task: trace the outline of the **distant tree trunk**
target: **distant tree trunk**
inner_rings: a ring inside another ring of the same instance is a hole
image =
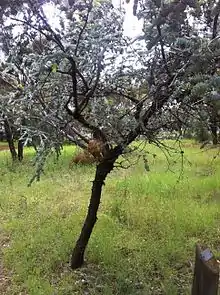
[[[218,137],[217,130],[217,126],[216,126],[212,124],[211,123],[211,127],[210,127],[212,135],[212,139],[213,145],[217,145],[218,143]]]
[[[84,253],[93,229],[95,224],[97,220],[97,212],[100,204],[102,189],[106,176],[110,173],[114,166],[114,164],[118,156],[115,156],[115,158],[111,160],[105,160],[98,165],[96,169],[95,179],[94,179],[93,183],[91,196],[87,214],[82,228],[81,233],[77,241],[74,249],[72,253],[71,262],[71,268],[74,269],[81,267],[84,262]]]
[[[18,140],[18,160],[21,162],[23,159],[23,151],[25,140],[26,139],[19,139]],[[19,137],[21,138],[22,134],[22,127],[26,125],[26,118],[23,116],[21,119],[21,124],[19,132],[18,139]]]
[[[10,151],[12,158],[12,159],[14,162],[17,158],[17,154],[14,143],[12,130],[11,129],[10,124],[7,118],[8,117],[4,117],[4,126],[6,137]]]
[[[218,116],[217,112],[216,107],[215,105],[211,105],[210,120],[210,131],[211,129],[212,139],[213,145],[217,145],[218,143]]]
[[[24,144],[23,140],[20,140],[19,138],[18,143],[18,160],[21,161],[23,160],[23,150]]]

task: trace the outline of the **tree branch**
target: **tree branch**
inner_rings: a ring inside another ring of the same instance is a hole
[[[157,25],[157,28],[159,36],[159,40],[161,48],[161,52],[165,68],[166,71],[168,76],[171,77],[171,75],[167,62],[165,53],[164,48],[164,43],[162,37],[160,25]]]
[[[118,91],[113,89],[112,90],[108,90],[104,92],[104,95],[107,95],[105,96],[113,94],[122,96],[122,97],[126,98],[132,102],[136,104],[138,104],[140,101],[137,99],[122,92],[123,91]]]
[[[86,89],[86,91],[89,91],[89,87],[88,84],[85,79],[81,72],[76,68],[76,72],[81,79]]]
[[[87,147],[83,142],[73,137],[64,131],[61,132],[72,142],[83,149],[86,149]]]
[[[72,62],[72,68],[71,72],[72,82],[73,93],[72,94],[74,99],[75,111],[76,112],[78,112],[78,104],[77,89],[77,84],[76,69],[76,64],[74,60],[72,59],[71,58]]]
[[[93,0],[91,0],[89,4],[88,10],[87,13],[84,24],[79,34],[78,39],[76,44],[75,53],[74,51],[75,55],[76,56],[77,56],[77,52],[81,38],[86,27],[88,22],[89,15],[91,11],[93,6],[92,7]]]
[[[85,109],[88,104],[89,100],[94,94],[98,85],[102,69],[102,62],[104,58],[104,56],[105,48],[103,48],[99,55],[97,65],[97,69],[96,78],[93,87],[86,93],[85,98],[80,105],[79,110],[80,113],[82,113],[84,109]]]
[[[57,35],[53,30],[49,24],[46,19],[46,16],[44,14],[43,9],[41,9],[41,13],[44,15],[42,16],[36,8],[36,5],[31,2],[33,1],[29,0],[27,1],[32,5],[33,11],[35,11],[39,18],[41,19],[45,26],[45,30],[46,29],[51,33],[53,37],[52,39],[60,48],[64,53],[65,51],[65,49],[60,39]]]
[[[88,144],[89,143],[89,139],[80,133],[74,126],[67,124],[65,127],[65,129],[68,133],[69,134],[73,134],[73,133],[75,134],[86,143]]]
[[[217,36],[217,31],[218,33],[217,27],[218,29],[218,24],[219,12],[214,18],[213,24],[212,39],[215,39]]]

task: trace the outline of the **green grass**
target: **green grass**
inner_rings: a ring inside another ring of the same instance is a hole
[[[31,160],[33,152],[30,148],[26,149],[24,162],[12,165],[8,152],[0,152],[0,215],[1,229],[0,236],[5,276],[11,277],[1,294],[59,295],[80,294],[125,295],[190,294],[190,285],[192,281],[192,264],[194,260],[195,243],[199,242],[212,248],[216,256],[220,255],[219,241],[220,237],[220,158],[212,159],[218,152],[215,148],[205,152],[191,142],[185,141],[183,147],[185,152],[183,166],[181,164],[182,158],[180,153],[172,153],[169,166],[163,153],[157,147],[147,146],[150,169],[150,173],[144,170],[144,164],[141,160],[134,166],[126,170],[116,170],[111,173],[104,188],[102,201],[97,222],[86,253],[86,264],[81,270],[71,271],[68,265],[70,254],[79,233],[87,209],[95,167],[88,166],[76,166],[71,170],[67,167],[74,149],[70,146],[65,147],[63,154],[58,163],[52,155],[39,183],[26,187],[34,171]],[[168,140],[166,144],[174,144]],[[153,157],[154,152],[157,156]]]

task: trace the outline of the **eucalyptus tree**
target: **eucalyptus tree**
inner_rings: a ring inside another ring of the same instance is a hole
[[[12,105],[10,107],[10,102],[11,98],[14,99],[17,89],[18,89],[16,84],[13,84],[13,79],[12,81],[9,77],[5,77],[3,73],[4,65],[3,63],[1,67],[0,82],[1,89],[0,92],[0,122],[3,127],[5,137],[8,143],[8,145],[12,158],[14,162],[17,158],[21,161],[23,157],[23,145],[22,145],[20,140],[18,140],[18,154],[15,147],[15,145],[14,140],[16,136],[17,130],[19,129],[18,122],[16,122],[17,118],[17,113],[15,116]]]
[[[209,130],[212,136],[213,145],[218,143],[218,133],[220,125],[219,107],[220,93],[220,74],[219,70],[220,66],[220,42],[219,38],[220,28],[219,23],[220,1],[203,1],[201,4],[196,14],[192,16],[194,20],[199,19],[198,25],[199,27],[199,31],[197,35],[195,35],[195,40],[197,43],[197,48],[194,54],[194,63],[190,68],[189,77],[184,81],[187,88],[188,88],[187,93],[188,99],[193,107],[197,105],[198,110],[197,115],[198,119],[197,122],[201,122],[202,129],[206,126],[206,130]]]
[[[4,1],[4,12],[1,11],[1,25],[5,37],[0,41],[7,58],[4,73],[9,73],[14,76],[20,88],[19,93],[14,96],[11,103],[20,116],[25,116],[26,121],[23,125],[23,135],[27,140],[35,136],[39,137],[40,146],[38,150],[36,179],[38,179],[47,156],[53,148],[58,152],[66,135],[73,138],[78,145],[86,146],[92,134],[98,134],[106,146],[102,160],[97,164],[88,211],[79,237],[72,253],[71,264],[72,268],[80,267],[83,263],[85,250],[96,221],[103,186],[106,178],[116,165],[118,158],[126,152],[129,145],[141,136],[150,142],[158,143],[157,135],[163,130],[171,130],[195,110],[190,99],[191,89],[191,80],[196,79],[193,70],[198,56],[202,56],[203,49],[218,45],[218,39],[213,40],[211,44],[202,42],[204,37],[199,35],[199,28],[193,25],[201,16],[197,1],[187,0],[169,2],[163,1],[134,1],[134,12],[138,17],[144,19],[143,36],[134,41],[123,36],[123,20],[124,12],[113,7],[110,1],[94,1],[81,0],[65,2],[59,1]],[[47,17],[46,8],[49,3],[56,13],[55,21]],[[190,14],[194,19],[190,24]]]
[[[173,56],[179,53],[179,62],[184,62],[186,66],[184,75],[175,81],[176,88],[172,95],[174,115],[179,117],[179,125],[185,128],[192,128],[195,122],[202,127],[211,132],[214,144],[217,144],[217,131],[219,128],[219,108],[220,90],[219,75],[220,57],[219,23],[220,1],[203,1],[186,0],[182,1],[136,1],[134,5],[134,13],[140,18],[144,18],[143,34],[142,39],[146,40],[149,48],[156,43],[160,43],[164,49],[160,48],[167,68],[171,73],[175,73],[175,69],[172,65]],[[171,110],[170,108],[167,113],[170,114]]]
[[[206,49],[204,45],[203,48],[200,63],[201,70],[203,77],[200,82],[200,90],[199,94],[201,100],[201,95],[203,95],[204,101],[204,106],[209,118],[209,128],[211,132],[213,144],[219,143],[218,134],[220,126],[220,62],[220,42],[219,40],[220,28],[219,24],[220,20],[220,1],[205,1],[201,6],[200,16],[201,16],[203,31],[206,47]],[[206,71],[204,66],[201,66],[202,62],[206,67]]]
[[[88,214],[83,229],[72,256],[72,267],[79,267],[83,262],[84,251],[93,227],[96,221],[96,215],[101,195],[101,189],[106,176],[113,168],[114,162],[122,151],[120,146],[115,146],[117,140],[121,139],[120,130],[122,126],[115,132],[116,127],[114,125],[117,117],[122,116],[122,112],[133,106],[133,102],[128,100],[126,107],[115,97],[109,98],[110,94],[108,89],[109,83],[107,79],[113,79],[113,72],[109,75],[110,70],[116,72],[116,67],[111,67],[126,44],[122,37],[122,27],[123,23],[122,12],[115,10],[110,2],[92,3],[92,1],[78,1],[72,6],[56,4],[56,9],[59,9],[59,25],[55,29],[46,17],[42,3],[25,1],[19,7],[15,6],[7,8],[6,13],[2,15],[2,24],[5,36],[11,36],[1,40],[3,49],[6,54],[6,66],[4,70],[4,75],[12,75],[20,87],[19,95],[14,96],[10,104],[17,112],[19,117],[25,116],[26,122],[23,127],[25,136],[27,140],[37,136],[40,140],[41,145],[38,151],[37,173],[39,173],[46,156],[52,148],[58,149],[64,140],[64,135],[71,132],[77,137],[86,143],[90,134],[99,133],[107,148],[108,152],[102,162],[98,165],[92,191],[91,201]],[[134,120],[127,121],[128,127]],[[107,132],[102,131],[105,127]]]
[[[219,21],[220,1],[182,1],[179,3],[176,2],[164,4],[163,8],[160,8],[162,17],[160,19],[161,26],[165,29],[166,24],[162,25],[167,17],[175,28],[170,34],[163,38],[166,46],[167,39],[171,40],[175,29],[179,32],[176,38],[178,46],[171,46],[169,52],[171,55],[175,52],[179,52],[180,56],[185,56],[185,62],[190,64],[187,68],[185,74],[178,83],[174,93],[172,96],[177,101],[184,112],[188,114],[187,119],[189,127],[189,114],[192,118],[191,122],[195,122],[203,128],[205,127],[212,133],[213,144],[217,144],[218,140],[217,135],[220,121],[219,114],[220,84],[219,74],[220,58]],[[183,12],[187,4],[195,9],[188,9],[186,16],[182,13],[178,14],[181,9]],[[181,25],[181,30],[179,30],[176,21],[176,17]]]

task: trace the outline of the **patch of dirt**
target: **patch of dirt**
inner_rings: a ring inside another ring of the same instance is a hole
[[[3,264],[3,255],[2,251],[4,248],[9,246],[9,238],[6,237],[0,241],[0,245],[1,249],[0,254],[0,294],[8,294],[9,288],[10,290],[11,280],[11,273],[7,271]]]
[[[8,274],[6,270],[4,268],[2,262],[0,262],[0,294],[7,294],[9,290],[11,283],[11,279],[10,274]]]
[[[9,150],[8,145],[0,145],[0,151],[8,150],[8,148]]]

